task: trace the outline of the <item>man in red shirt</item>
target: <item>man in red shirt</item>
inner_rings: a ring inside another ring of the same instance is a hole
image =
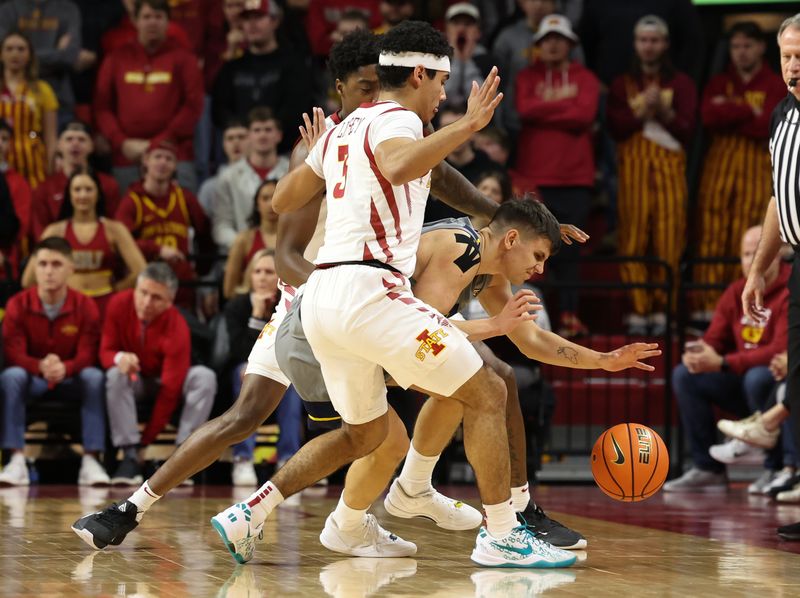
[[[161,261],[149,264],[139,276],[135,289],[118,293],[109,304],[101,338],[100,361],[106,372],[107,405],[113,446],[123,450],[123,458],[111,480],[112,484],[137,485],[142,484],[141,467],[145,449],[170,421],[179,404],[184,399],[175,443],[179,445],[198,427],[207,420],[212,407],[217,386],[216,374],[205,366],[190,366],[191,345],[189,328],[183,317],[173,305],[179,282],[171,269]],[[138,431],[139,409],[146,405],[153,407],[143,433]]]
[[[88,159],[94,148],[91,132],[85,123],[78,121],[70,121],[64,128],[59,136],[57,149],[60,155],[61,169],[47,177],[33,192],[32,217],[32,235],[38,240],[46,227],[59,219],[65,188],[70,177],[76,172],[86,172],[90,170]],[[105,202],[106,217],[112,218],[119,202],[120,191],[115,178],[101,172],[95,171],[101,186]]]
[[[140,162],[151,141],[171,139],[176,142],[178,150],[178,179],[184,187],[196,190],[196,177],[193,160],[193,132],[203,108],[203,81],[196,56],[167,35],[169,20],[169,4],[167,0],[137,0],[134,15],[137,37],[107,55],[99,71],[94,102],[98,126],[105,137],[110,140],[113,151],[114,175],[123,190],[140,178]]]
[[[672,379],[682,421],[691,449],[693,467],[680,477],[664,484],[664,492],[687,492],[724,491],[727,486],[724,464],[708,453],[716,438],[714,405],[736,414],[738,419],[763,408],[776,382],[769,367],[774,356],[787,350],[789,292],[787,286],[790,268],[781,266],[780,257],[776,257],[765,274],[764,319],[758,322],[744,314],[740,298],[756,252],[761,232],[761,225],[746,230],[741,242],[741,263],[744,276],[731,284],[720,298],[711,323],[701,340],[687,344],[681,363],[673,370]]]
[[[540,59],[518,73],[515,88],[515,106],[523,126],[518,141],[516,170],[519,174],[517,181],[525,191],[536,191],[559,222],[569,222],[583,229],[587,221],[595,179],[595,170],[592,131],[598,108],[599,82],[593,74],[579,63],[570,59],[570,54],[579,40],[565,16],[554,14],[545,17],[533,39]],[[588,331],[578,317],[578,293],[573,290],[562,290],[559,297],[560,319],[560,334],[567,337],[584,334]],[[580,245],[565,245],[551,261],[550,276],[565,282],[577,282]]]
[[[60,399],[81,402],[82,437],[84,453],[78,481],[81,485],[109,484],[109,477],[96,458],[105,448],[106,424],[102,372],[96,367],[99,333],[99,313],[93,300],[81,293],[68,288],[67,280],[74,270],[70,245],[63,238],[51,237],[40,242],[34,254],[36,285],[13,296],[8,302],[3,323],[3,348],[7,367],[0,375],[0,386],[4,394],[3,413],[3,448],[13,451],[11,460],[0,475],[0,485],[29,485],[29,476],[24,455],[24,438],[26,426],[26,401],[51,394]]]
[[[15,280],[19,277],[19,263],[27,255],[30,229],[31,189],[26,179],[7,165],[6,156],[10,146],[13,130],[7,121],[0,117],[0,279],[7,278]]]

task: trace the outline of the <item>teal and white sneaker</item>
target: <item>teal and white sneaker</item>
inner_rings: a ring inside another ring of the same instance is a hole
[[[495,538],[489,534],[485,527],[481,527],[476,540],[476,545],[471,556],[472,561],[482,566],[495,567],[557,568],[571,566],[577,559],[576,555],[538,539],[524,526],[520,526],[513,529],[509,534],[502,538]]]
[[[256,541],[263,538],[263,521],[259,524],[254,526],[252,520],[252,512],[248,505],[242,502],[233,505],[211,518],[211,524],[220,536],[228,550],[238,563],[243,564],[251,560],[254,555]]]

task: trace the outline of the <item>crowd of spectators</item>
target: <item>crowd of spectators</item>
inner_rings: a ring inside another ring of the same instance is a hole
[[[700,22],[690,0],[596,1],[519,0],[428,3],[409,0],[4,0],[0,4],[0,258],[8,283],[25,289],[8,300],[3,326],[4,447],[14,454],[0,482],[23,483],[25,401],[46,393],[81,398],[85,456],[79,477],[85,484],[108,478],[95,456],[104,450],[107,417],[112,445],[124,455],[112,479],[132,484],[140,480],[142,451],[172,419],[180,442],[209,415],[217,395],[236,398],[249,347],[277,301],[273,257],[277,217],[270,207],[276,183],[287,171],[303,113],[318,105],[333,113],[338,108],[335,77],[325,70],[330,49],[357,28],[381,34],[407,18],[425,18],[439,26],[453,49],[452,68],[435,126],[447,126],[464,114],[472,85],[498,65],[505,98],[492,124],[446,157],[449,163],[497,203],[525,193],[544,202],[560,220],[586,228],[593,212],[601,212],[611,249],[623,256],[649,256],[668,263],[676,277],[689,239],[697,240],[697,258],[733,255],[744,232],[760,221],[769,193],[769,159],[765,143],[770,112],[786,91],[766,58],[772,37],[754,21],[738,21],[725,30],[729,60],[722,70],[706,73]],[[743,350],[733,314],[723,343],[716,305],[720,293],[711,291],[694,304],[697,319],[715,322],[702,352],[727,360],[726,384],[743,384],[733,409],[738,417],[767,406],[767,391],[751,394],[745,367],[732,356]],[[675,376],[683,416],[703,424],[691,437],[697,466],[719,483],[722,469],[707,454],[713,435],[708,404],[686,399],[706,384],[691,352]],[[668,321],[666,292],[634,288],[625,323],[630,334],[664,335]],[[550,307],[555,329],[567,337],[586,333],[577,290],[564,290]],[[294,397],[281,412],[280,458],[287,458],[301,443],[299,402]],[[582,247],[567,245],[548,267],[550,279],[575,286]],[[620,278],[633,285],[664,280],[664,272],[635,261],[622,264]],[[252,438],[235,448],[234,479],[254,483]],[[725,285],[737,277],[734,268],[711,264],[695,269],[695,280]],[[425,221],[461,215],[432,196]],[[231,345],[207,339],[225,327]],[[758,367],[767,367],[774,355],[763,355]]]

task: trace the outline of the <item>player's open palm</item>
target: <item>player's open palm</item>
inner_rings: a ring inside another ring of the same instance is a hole
[[[310,152],[316,143],[322,136],[326,130],[326,123],[323,109],[315,106],[312,111],[311,118],[307,113],[303,113],[304,125],[299,127],[299,131],[303,141]]]
[[[604,354],[601,358],[601,363],[604,370],[612,372],[632,368],[640,369],[646,371],[654,371],[655,367],[642,361],[659,355],[663,352],[658,348],[658,343],[633,343],[616,349]]]
[[[522,322],[535,320],[537,316],[535,312],[542,309],[539,299],[534,292],[529,289],[519,289],[516,294],[507,301],[502,311],[496,316],[496,320],[500,335],[505,335],[513,331]]]
[[[497,67],[493,67],[483,83],[479,86],[477,82],[473,81],[470,95],[467,104],[467,110],[464,117],[469,125],[470,130],[477,131],[482,129],[489,124],[497,107],[503,98],[503,93],[498,91],[500,80],[498,73]]]

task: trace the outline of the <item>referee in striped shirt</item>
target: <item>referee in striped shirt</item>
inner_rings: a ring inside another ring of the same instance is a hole
[[[786,406],[790,411],[795,443],[800,446],[800,82],[800,12],[781,23],[778,33],[782,76],[789,92],[771,114],[769,147],[772,167],[773,194],[767,209],[760,242],[742,297],[744,312],[756,320],[763,320],[763,295],[765,287],[764,273],[784,242],[790,243],[795,251],[794,263],[789,283],[790,301]],[[800,522],[778,528],[778,534],[786,540],[800,540]]]

